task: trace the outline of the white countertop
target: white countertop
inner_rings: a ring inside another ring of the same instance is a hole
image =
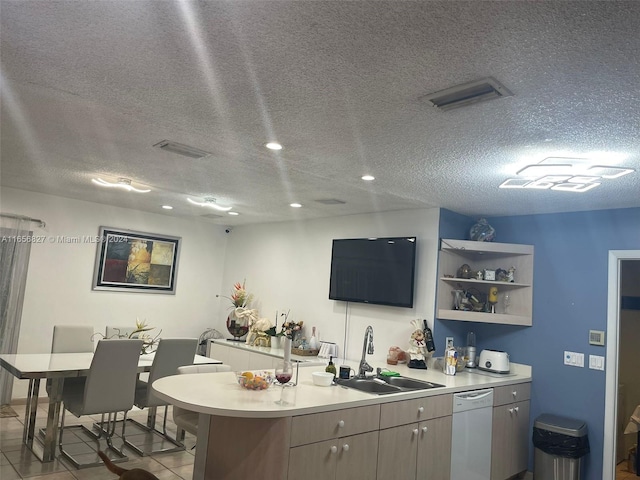
[[[377,395],[339,386],[320,387],[313,384],[311,374],[315,371],[324,371],[324,366],[300,366],[298,384],[294,387],[286,387],[285,399],[290,401],[291,405],[281,406],[274,403],[281,395],[281,387],[274,385],[266,390],[254,391],[244,389],[238,385],[235,372],[176,375],[159,379],[152,384],[153,389],[159,397],[175,405],[191,410],[211,415],[250,418],[273,418],[335,410],[389,402],[500,386],[531,381],[531,366],[511,363],[511,373],[507,375],[494,374],[490,375],[466,371],[460,372],[453,376],[449,376],[430,366],[428,370],[411,369],[403,365],[373,365],[398,372],[404,376],[441,384],[445,387],[426,390]]]
[[[275,345],[270,347],[259,346],[255,346],[247,344],[243,341],[230,341],[223,339],[210,339],[209,341],[216,344],[245,351],[254,352],[278,358],[284,358],[284,349],[276,347]],[[321,363],[325,359],[320,359],[315,355],[306,356],[302,355],[290,354],[291,361],[318,364],[320,360]]]

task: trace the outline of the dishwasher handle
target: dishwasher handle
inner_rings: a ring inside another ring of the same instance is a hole
[[[454,394],[454,398],[455,397],[462,399],[468,400],[472,399],[477,400],[485,398],[488,396],[493,394],[493,389],[487,389],[483,390],[468,392]]]

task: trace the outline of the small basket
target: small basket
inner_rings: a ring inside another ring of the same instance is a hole
[[[305,356],[317,356],[319,352],[319,349],[305,349],[295,348],[295,347],[291,349],[291,353],[296,355]]]

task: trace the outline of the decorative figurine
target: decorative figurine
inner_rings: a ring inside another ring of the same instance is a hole
[[[474,241],[483,241],[490,242],[494,240],[495,236],[495,229],[489,224],[485,218],[480,218],[477,223],[472,226],[470,230],[470,239]]]
[[[496,287],[492,287],[489,289],[488,302],[490,305],[490,313],[496,313],[495,310],[495,306],[498,301],[498,288]]]
[[[457,275],[456,273],[457,278],[459,278],[470,279],[472,275],[472,271],[470,266],[467,264],[463,264],[457,271]]]
[[[516,270],[514,266],[512,266],[508,269],[507,274],[507,280],[505,280],[512,283],[516,280],[514,280],[515,270]]]
[[[426,362],[426,340],[420,319],[411,321],[411,323],[414,327],[414,331],[411,335],[409,343],[410,347],[407,351],[410,357],[410,360],[407,366],[410,368],[427,369]]]

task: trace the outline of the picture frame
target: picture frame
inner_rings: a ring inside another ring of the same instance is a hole
[[[176,284],[176,278],[181,242],[181,237],[149,233],[117,228],[100,226],[97,242],[97,248],[92,289],[97,290],[165,294],[175,294]]]

